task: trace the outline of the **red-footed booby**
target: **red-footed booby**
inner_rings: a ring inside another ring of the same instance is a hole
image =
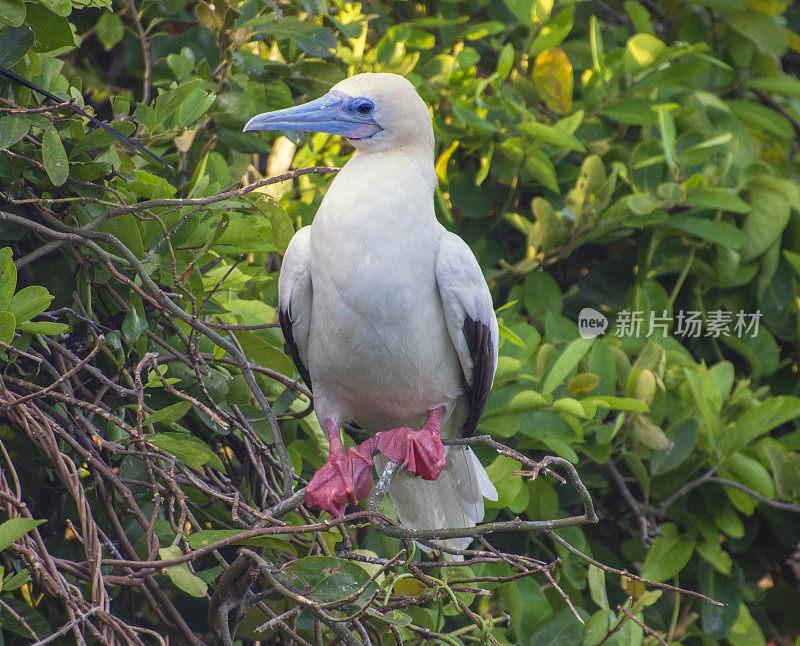
[[[486,403],[497,364],[498,326],[489,289],[473,253],[460,237],[447,231],[434,217],[434,135],[429,110],[408,80],[393,73],[365,73],[342,80],[325,96],[306,104],[253,117],[243,130],[311,131],[343,135],[357,151],[334,179],[312,223],[296,232],[286,251],[279,281],[279,319],[289,350],[302,377],[313,390],[316,414],[330,441],[327,463],[316,473],[306,488],[306,504],[340,517],[346,505],[367,497],[373,485],[372,464],[381,469],[388,458],[406,467],[392,482],[389,494],[401,523],[408,528],[430,529],[473,526],[484,518],[483,497],[497,501],[497,493],[471,448],[460,446],[444,447],[441,438],[473,435]],[[345,453],[340,434],[341,425],[355,423],[372,436]],[[471,538],[445,540],[445,545],[464,550]]]

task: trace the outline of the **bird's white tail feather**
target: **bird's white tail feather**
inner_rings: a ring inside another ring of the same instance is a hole
[[[498,494],[478,459],[468,447],[454,446],[447,449],[445,468],[436,481],[428,481],[404,471],[394,478],[389,493],[401,524],[405,527],[415,529],[432,529],[466,527],[474,526],[483,519],[484,513],[483,497],[496,502]],[[473,540],[468,537],[441,541],[445,546],[457,549],[465,549]],[[385,465],[386,459],[377,455],[376,464],[379,474]],[[444,558],[455,560],[462,558],[444,554]],[[425,551],[431,551],[427,547],[419,545]]]

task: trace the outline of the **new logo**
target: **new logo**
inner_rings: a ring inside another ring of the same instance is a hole
[[[585,307],[579,312],[578,323],[579,334],[586,339],[597,337],[605,333],[608,327],[608,319],[601,312],[589,307]]]

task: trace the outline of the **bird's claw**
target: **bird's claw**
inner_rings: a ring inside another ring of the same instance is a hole
[[[408,427],[402,427],[376,433],[376,445],[379,451],[389,459],[406,467],[412,474],[417,475],[427,480],[437,480],[445,465],[445,453],[438,428],[431,428],[426,424],[416,432]]]
[[[330,455],[325,465],[316,472],[306,488],[306,506],[313,508],[322,509],[329,512],[335,519],[344,515],[344,510],[347,503],[355,503],[369,496],[373,485],[372,471],[374,440],[370,439],[342,454]]]

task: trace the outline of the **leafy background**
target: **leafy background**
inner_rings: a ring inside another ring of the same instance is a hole
[[[531,561],[479,561],[455,570],[387,562],[404,546],[363,521],[346,530],[307,530],[252,538],[271,572],[234,572],[256,592],[236,639],[332,643],[330,625],[269,578],[277,572],[344,616],[367,604],[340,600],[376,590],[355,642],[559,644],[794,644],[800,637],[800,189],[796,181],[800,124],[800,13],[783,0],[555,2],[551,0],[453,0],[393,2],[0,0],[0,64],[62,99],[58,107],[17,83],[0,85],[0,270],[0,339],[3,351],[2,502],[2,629],[7,643],[29,643],[57,633],[54,643],[127,641],[209,643],[218,627],[213,616],[240,532],[269,525],[282,491],[281,437],[300,487],[326,457],[326,443],[274,325],[278,261],[294,230],[311,221],[332,175],[321,170],[252,189],[253,182],[299,168],[342,166],[352,151],[339,137],[241,133],[246,118],[317,97],[350,73],[387,70],[408,76],[431,108],[436,133],[437,217],[471,245],[486,272],[502,322],[501,357],[493,391],[479,431],[531,457],[554,454],[575,464],[601,520],[557,532],[569,545],[608,566],[699,592],[726,604],[720,606],[609,574],[539,532],[489,534],[493,548]],[[487,505],[487,521],[557,519],[580,510],[579,496],[549,476],[523,477],[517,460],[478,446],[501,500]],[[757,335],[704,335],[719,310],[763,314]],[[646,329],[649,316],[699,311],[706,324],[697,338]],[[171,169],[118,143],[69,107],[83,107],[170,162]],[[603,312],[612,323],[605,337],[581,339],[575,322],[584,306]],[[644,312],[641,334],[618,336],[621,311]],[[317,515],[299,507],[284,517],[290,527],[311,527]],[[164,569],[152,564],[184,555],[188,558]],[[134,640],[124,626],[146,628]]]

